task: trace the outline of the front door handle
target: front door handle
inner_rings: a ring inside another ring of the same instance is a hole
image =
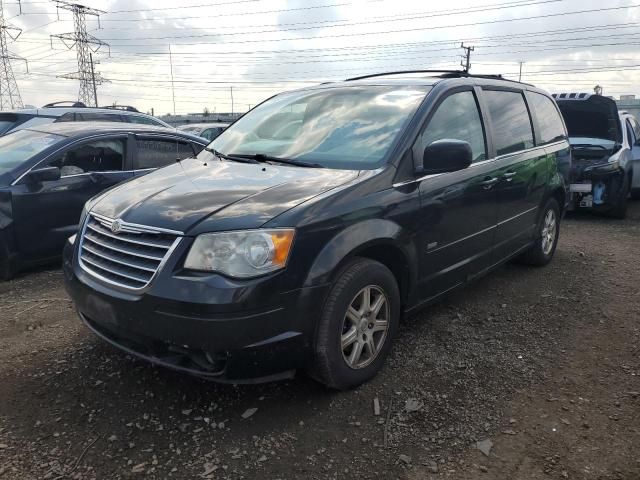
[[[503,174],[503,179],[508,182],[511,182],[516,174],[516,172],[507,172]]]
[[[487,190],[491,189],[494,185],[498,183],[498,178],[494,177],[488,177],[479,184],[482,185],[485,190]]]

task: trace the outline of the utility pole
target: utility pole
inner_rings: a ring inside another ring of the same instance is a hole
[[[519,63],[519,80],[517,81],[521,82],[522,76],[522,68],[524,63],[525,62],[521,61]]]
[[[463,68],[464,72],[469,73],[471,65],[470,60],[471,52],[474,51],[474,46],[465,46],[464,43],[461,43],[461,48],[465,51],[465,55],[462,56],[463,60],[461,61],[461,65]]]
[[[176,113],[175,92],[174,85],[173,65],[172,58],[171,44],[169,44],[169,55],[170,61],[171,81],[172,88],[173,108],[173,114],[175,117]]]
[[[95,72],[91,54],[96,52],[103,46],[109,48],[108,44],[87,33],[86,20],[87,15],[96,16],[99,23],[99,16],[103,11],[72,3],[62,0],[54,0],[57,9],[72,11],[74,20],[74,32],[56,35],[51,35],[51,44],[53,49],[53,38],[58,38],[68,49],[76,49],[78,65],[78,71],[73,73],[59,76],[60,78],[75,79],[81,80],[78,99],[86,105],[97,107],[97,93],[96,86],[106,81],[100,74]]]
[[[8,50],[8,43],[9,39],[15,41],[20,35],[22,30],[5,21],[2,0],[0,0],[0,110],[10,110],[23,107],[23,103],[19,91],[13,72],[11,64],[11,60],[17,60],[27,62],[24,58],[11,54]]]

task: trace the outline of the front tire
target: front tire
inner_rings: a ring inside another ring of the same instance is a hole
[[[519,259],[522,263],[535,266],[546,266],[552,259],[556,249],[559,236],[560,218],[560,209],[556,198],[550,198],[546,203],[541,212],[541,216],[537,228],[535,242],[531,248],[520,256]]]
[[[368,259],[358,258],[347,265],[338,276],[326,300],[317,332],[314,363],[310,373],[318,381],[331,388],[343,390],[358,386],[373,377],[381,368],[390,350],[393,339],[397,331],[400,314],[400,293],[395,277],[389,269],[381,263]]]

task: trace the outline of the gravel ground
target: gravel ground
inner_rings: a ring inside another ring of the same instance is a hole
[[[588,215],[573,215],[563,223],[558,251],[552,264],[542,269],[508,265],[404,322],[387,365],[376,379],[352,392],[329,392],[303,376],[287,382],[255,386],[217,385],[171,372],[131,358],[96,339],[81,326],[61,285],[62,275],[58,269],[39,270],[0,286],[0,479],[117,479],[144,478],[205,479],[277,478],[529,479],[548,478],[638,480],[640,476],[640,203],[635,202],[626,221],[615,221]]]

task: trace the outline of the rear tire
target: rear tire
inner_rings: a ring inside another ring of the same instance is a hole
[[[338,276],[329,293],[322,312],[316,338],[314,363],[309,373],[318,381],[331,388],[342,390],[353,388],[372,378],[381,368],[390,351],[393,339],[397,331],[400,314],[400,293],[395,277],[389,269],[381,263],[368,259],[358,258],[347,265]]]
[[[560,209],[556,198],[550,198],[543,207],[536,231],[536,240],[532,247],[521,255],[518,259],[521,263],[534,266],[546,266],[552,259],[556,249],[559,236],[560,218]]]
[[[15,275],[15,271],[13,263],[13,257],[9,252],[8,248],[4,242],[0,242],[0,282],[4,281],[8,281],[12,279]]]

